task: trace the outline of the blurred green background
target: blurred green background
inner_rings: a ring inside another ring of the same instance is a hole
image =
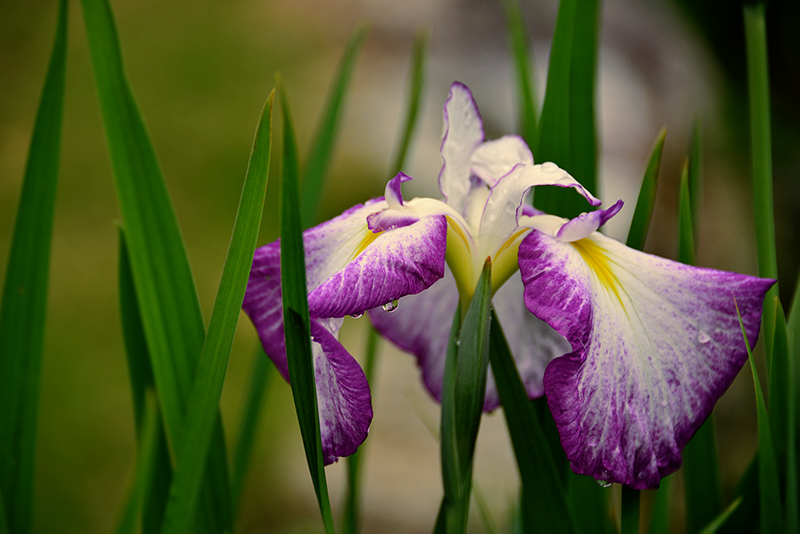
[[[412,0],[401,4],[375,0],[234,0],[229,1],[119,0],[113,2],[129,79],[156,148],[181,225],[206,319],[210,312],[228,244],[258,113],[280,70],[291,99],[302,158],[313,135],[326,92],[347,37],[360,20],[372,26],[354,78],[331,175],[325,187],[321,219],[382,193],[403,111],[405,83],[414,32],[423,24],[431,30],[431,42],[421,122],[406,172],[418,179],[406,186],[407,196],[436,194],[441,107],[451,81],[464,81],[474,90],[490,138],[514,131],[514,90],[500,1],[483,0]],[[67,89],[40,408],[35,525],[36,532],[109,532],[132,476],[135,453],[132,409],[119,322],[116,273],[118,211],[78,2],[70,3]],[[647,250],[670,257],[675,254],[675,212],[678,171],[694,119],[703,117],[706,189],[698,258],[699,265],[756,273],[740,11],[737,4],[609,0],[604,7],[598,102],[601,135],[600,196],[607,202],[625,198],[627,207],[610,228],[611,235],[624,238],[650,146],[662,124],[669,128],[658,202]],[[427,532],[434,521],[440,497],[438,446],[424,424],[435,424],[438,409],[423,390],[412,359],[385,345],[375,392],[375,418],[368,443],[365,502],[365,532]],[[50,0],[16,1],[0,1],[0,279],[4,272],[31,130],[54,33],[56,3]],[[266,400],[239,522],[245,532],[301,532],[321,530],[294,417],[288,385],[275,378]],[[769,7],[779,254],[783,301],[788,304],[798,267],[798,215],[800,159],[799,40],[788,21],[799,21],[796,2],[772,2]],[[724,482],[731,489],[756,447],[751,375],[745,370],[717,409]],[[501,417],[486,417],[477,452],[476,478],[497,523],[507,523],[518,481]],[[227,436],[234,436],[257,341],[248,320],[241,319],[222,401]],[[540,99],[557,3],[522,2],[531,29]],[[259,245],[277,238],[277,181],[271,180]],[[363,345],[364,321],[348,321],[341,336],[357,357]],[[329,468],[334,507],[342,494],[342,465]]]

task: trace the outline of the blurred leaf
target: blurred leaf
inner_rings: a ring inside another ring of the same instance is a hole
[[[654,143],[640,189],[626,244],[630,247],[639,250],[643,250],[651,221],[656,198],[657,188],[666,133],[666,128],[662,128],[659,132]]]
[[[256,430],[264,398],[275,369],[261,347],[259,346],[254,359],[250,375],[250,384],[244,402],[233,461],[231,480],[232,507],[235,512],[240,504],[240,499],[252,453]]]
[[[661,480],[659,488],[653,493],[655,494],[652,508],[650,516],[648,534],[668,534],[670,531],[670,519],[672,508],[672,497],[673,475],[669,475]]]
[[[129,249],[131,267],[160,404],[170,443],[174,450],[182,425],[196,365],[205,337],[203,321],[196,292],[183,241],[154,150],[125,75],[115,22],[107,0],[81,0],[89,47],[123,223]],[[218,416],[206,473],[203,518],[197,524],[200,529],[214,532],[232,529],[226,453],[221,421]]]
[[[616,534],[616,529],[609,508],[609,500],[611,493],[611,487],[601,487],[600,483],[591,477],[576,474],[570,470],[567,477],[567,493],[572,509],[580,512],[575,514],[574,519],[578,532],[585,534]]]
[[[400,138],[400,143],[395,153],[395,157],[390,167],[390,177],[394,176],[402,170],[405,163],[409,147],[419,118],[421,97],[425,76],[425,66],[428,44],[430,38],[428,29],[424,28],[417,31],[414,40],[410,73],[410,82],[409,86],[407,111]]]
[[[751,141],[751,153],[753,169],[753,195],[759,270],[759,277],[777,280],[778,276],[774,221],[772,172],[769,82],[765,17],[765,5],[759,2],[744,6],[744,19],[747,62]],[[771,365],[775,318],[772,306],[766,306],[763,313],[768,369]],[[765,302],[771,302],[779,293],[777,282],[766,295]]]
[[[358,55],[368,32],[367,25],[361,24],[356,27],[350,38],[343,56],[323,115],[322,122],[313,143],[303,178],[302,221],[303,228],[308,228],[314,224],[323,190],[324,179],[329,167],[338,130],[344,102]]]
[[[688,173],[688,181],[691,204],[691,210],[694,236],[696,242],[699,236],[700,218],[702,210],[703,194],[703,165],[702,142],[702,133],[701,122],[698,118],[695,122],[692,137],[690,151]]]
[[[758,453],[756,453],[740,479],[732,498],[740,503],[732,512],[728,521],[719,526],[719,531],[728,534],[750,534],[757,531],[759,520],[759,512]]]
[[[695,252],[694,235],[688,179],[688,163],[684,161],[681,172],[679,198],[678,214],[679,218],[679,232],[678,261],[688,265],[696,265]]]
[[[775,338],[773,346],[773,363],[770,374],[769,387],[769,415],[776,455],[782,460],[781,471],[785,473],[785,484],[786,522],[787,532],[800,532],[800,520],[798,516],[798,483],[796,438],[795,403],[796,387],[794,383],[794,362],[790,358],[785,314],[779,301],[776,297],[774,301],[776,312]]]
[[[291,387],[308,465],[326,532],[331,534],[334,529],[323,462],[316,390],[316,383],[311,350],[310,329],[301,218],[301,208],[298,191],[298,162],[296,142],[287,99],[282,85],[279,79],[279,86],[283,115],[283,157],[280,212],[281,226],[281,282],[285,340]]]
[[[563,0],[560,4],[552,45],[545,98],[539,124],[538,143],[534,150],[535,161],[541,163],[551,160],[566,170],[590,191],[597,193],[596,170],[596,134],[594,106],[597,49],[600,5],[598,0]],[[536,190],[535,205],[544,212],[572,218],[588,208],[582,197],[564,188],[549,187]]]
[[[736,510],[741,503],[741,497],[735,500],[724,510],[708,525],[700,531],[700,534],[715,534],[728,520]]]
[[[33,130],[8,261],[0,311],[0,529],[16,533],[30,532],[33,507],[38,410],[42,354],[44,342],[50,255],[59,163],[65,82],[67,43],[67,1],[59,2],[55,39]]]
[[[507,29],[515,68],[518,105],[518,123],[521,135],[530,147],[536,147],[538,142],[536,98],[531,67],[533,63],[529,49],[529,35],[518,0],[504,0],[503,4],[505,13]]]
[[[522,490],[520,506],[524,532],[533,532],[546,524],[549,532],[575,532],[573,513],[567,500],[562,474],[553,458],[538,417],[518,373],[499,322],[493,311],[490,335],[490,357],[493,374],[506,420],[522,482]]]
[[[120,313],[133,399],[137,441],[137,465],[134,485],[128,506],[137,514],[141,506],[141,524],[143,532],[159,532],[162,526],[172,475],[172,469],[167,442],[157,404],[153,397],[148,404],[148,395],[155,396],[155,385],[150,360],[136,295],[124,229],[119,227],[119,289]],[[118,526],[117,533],[129,530],[123,518]]]
[[[266,100],[260,115],[229,247],[207,333],[197,366],[182,431],[177,441],[176,454],[178,460],[171,486],[169,502],[166,510],[163,532],[190,532],[197,507],[197,501],[202,481],[203,467],[207,460],[235,332],[247,284],[261,221],[269,171],[272,137],[271,125],[274,90]]]
[[[640,516],[640,491],[631,488],[627,486],[622,486],[621,491],[621,505],[620,534],[638,534],[639,530]]]
[[[761,532],[765,534],[784,532],[783,527],[783,515],[780,498],[779,479],[777,464],[768,414],[755,362],[737,304],[737,312],[742,333],[747,350],[754,382],[758,423],[758,478],[760,509],[759,513]]]

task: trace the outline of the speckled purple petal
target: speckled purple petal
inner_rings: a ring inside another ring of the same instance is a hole
[[[439,187],[447,203],[460,213],[464,210],[466,199],[471,187],[471,165],[470,161],[472,154],[484,139],[483,124],[478,108],[469,89],[458,81],[451,86],[449,95],[444,105],[444,127],[443,138],[440,150],[443,163],[439,176]]]
[[[529,148],[523,139],[516,135],[507,135],[498,139],[484,142],[473,153],[471,159],[471,167],[472,173],[478,176],[489,186],[494,186],[499,179],[507,174],[517,165],[533,165],[534,160]]]
[[[576,241],[587,237],[596,231],[621,210],[623,204],[623,200],[619,200],[608,209],[600,209],[587,213],[583,213],[564,224],[558,231],[556,236],[560,241],[567,242]]]
[[[352,455],[366,438],[373,415],[369,385],[361,368],[326,327],[312,319],[311,330],[316,383],[322,447],[324,463],[329,464],[336,461],[340,457]]]
[[[368,309],[385,304],[399,298],[425,290],[444,275],[447,223],[443,215],[424,217],[410,225],[381,233],[353,260],[342,269],[334,273],[309,293],[309,306],[311,315],[317,317],[339,317],[362,313]]]
[[[389,207],[398,207],[404,204],[401,187],[401,184],[414,179],[412,177],[400,172],[388,182],[385,188],[385,198]]]
[[[544,383],[548,402],[559,431],[562,444],[575,472],[601,480],[625,484],[637,489],[657,487],[661,478],[676,470],[681,465],[681,451],[706,418],[748,358],[733,301],[736,297],[750,342],[755,343],[759,329],[763,297],[774,282],[745,275],[691,267],[629,249],[617,241],[598,234],[569,244],[535,231],[522,240],[519,255],[526,307],[571,341],[572,353],[552,361],[545,372]]]

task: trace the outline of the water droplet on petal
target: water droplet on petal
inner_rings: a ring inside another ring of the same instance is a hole
[[[362,317],[363,316],[363,312],[361,313],[351,314],[350,316],[354,319],[358,319]]]
[[[551,162],[547,162],[543,164],[542,164],[541,168],[542,172],[549,173],[553,173],[557,172],[559,168],[558,167],[555,163]]]
[[[603,488],[607,488],[611,486],[613,484],[612,483],[607,481],[601,480],[596,480],[597,484]]]
[[[705,344],[709,342],[711,338],[710,338],[709,334],[705,332],[701,329],[698,330],[697,339],[698,343],[703,344]]]
[[[397,299],[390,301],[382,306],[382,309],[387,312],[391,312],[397,309],[399,302]]]
[[[587,215],[588,214],[584,212],[579,215],[579,219],[583,221],[584,220],[586,219]]]

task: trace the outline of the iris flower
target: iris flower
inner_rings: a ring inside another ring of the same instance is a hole
[[[567,456],[575,472],[639,489],[657,487],[660,479],[680,467],[682,449],[704,421],[748,358],[735,309],[737,303],[749,340],[757,339],[764,295],[774,281],[738,274],[692,267],[633,250],[596,231],[622,208],[622,201],[569,220],[539,212],[525,201],[530,189],[539,185],[571,188],[595,208],[602,203],[554,163],[536,164],[524,140],[513,135],[486,142],[478,109],[467,86],[455,82],[445,103],[439,184],[443,199],[403,199],[400,184],[412,179],[401,172],[387,183],[384,196],[354,207],[303,233],[312,341],[324,460],[327,464],[354,452],[367,435],[372,416],[369,387],[360,366],[336,339],[344,317],[368,314],[380,333],[417,358],[424,383],[434,397],[439,399],[452,315],[469,304],[486,258],[491,257],[493,304],[530,398],[546,395]],[[280,280],[280,250],[278,240],[256,250],[243,307],[255,325],[264,348],[285,379],[289,379],[283,333]],[[500,402],[490,374],[483,408],[491,412]]]

